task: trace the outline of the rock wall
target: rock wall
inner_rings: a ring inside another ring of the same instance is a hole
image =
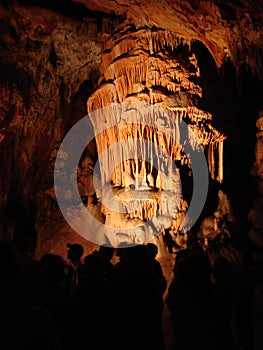
[[[21,6],[11,4],[1,8],[1,30],[3,34],[1,41],[1,132],[1,174],[0,179],[1,197],[0,202],[2,227],[1,231],[2,235],[18,235],[23,232],[33,239],[37,230],[43,251],[57,249],[53,246],[54,240],[53,236],[61,233],[59,212],[56,208],[56,199],[52,196],[53,180],[52,160],[66,132],[72,125],[86,114],[85,102],[94,84],[98,65],[100,61],[100,34],[98,29],[101,21],[88,16],[89,12],[83,12],[81,17],[75,19],[74,14],[65,16],[50,9],[37,6]]]

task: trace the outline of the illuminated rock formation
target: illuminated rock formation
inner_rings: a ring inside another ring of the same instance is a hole
[[[191,42],[165,30],[153,28],[143,28],[136,30],[127,26],[111,35],[106,35],[104,39],[98,89],[88,98],[88,108],[95,131],[98,156],[100,163],[102,195],[102,201],[110,202],[107,197],[112,190],[109,186],[114,188],[114,196],[118,197],[121,213],[104,205],[105,225],[115,228],[114,233],[107,234],[109,241],[116,246],[117,242],[113,236],[126,227],[134,227],[130,243],[140,243],[153,238],[166,229],[170,229],[173,236],[182,228],[178,223],[178,213],[186,212],[184,205],[189,206],[181,191],[180,166],[188,166],[189,175],[191,171],[191,158],[183,149],[188,144],[192,150],[208,153],[209,169],[212,177],[223,182],[223,141],[226,137],[213,126],[213,115],[200,107],[203,95],[201,84],[202,80],[194,50],[191,50]],[[151,225],[141,228],[140,222],[151,221]],[[183,133],[182,123],[189,126]],[[148,199],[148,191],[153,194]],[[174,169],[176,161],[179,167]],[[116,165],[114,169],[110,168],[112,164]],[[137,209],[133,210],[133,204]],[[161,172],[167,175],[162,176]]]

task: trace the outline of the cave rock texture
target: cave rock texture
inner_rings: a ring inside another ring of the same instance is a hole
[[[67,242],[80,242],[88,253],[98,244],[106,242],[118,247],[124,238],[120,231],[122,227],[133,231],[128,243],[138,243],[157,238],[163,254],[187,243],[189,233],[179,234],[191,201],[192,174],[190,161],[183,147],[189,144],[194,151],[202,151],[207,159],[209,184],[207,200],[192,232],[206,245],[225,229],[225,236],[230,238],[232,232],[245,236],[256,244],[262,245],[263,229],[259,219],[262,206],[262,167],[260,159],[262,123],[263,31],[262,26],[263,2],[254,0],[188,0],[120,1],[104,0],[62,1],[23,0],[17,1],[2,1],[0,7],[1,39],[0,62],[1,66],[0,133],[1,163],[0,190],[1,236],[14,238],[25,235],[32,244],[36,258],[48,252],[55,252],[65,256]],[[87,240],[68,224],[58,206],[54,184],[54,167],[56,162],[56,177],[62,179],[65,186],[61,195],[68,207],[68,215],[76,221],[80,212],[84,210],[94,217],[102,230],[100,240]],[[87,128],[95,133],[83,152],[76,167],[69,172],[65,167],[72,162],[70,151],[60,147],[64,137],[74,125],[86,115],[91,115]],[[107,196],[113,195],[119,200],[120,212],[106,206]],[[133,158],[121,148],[114,149],[113,145],[127,142],[133,148]],[[180,127],[183,122],[189,126],[189,135],[182,134]],[[71,184],[75,181],[79,193],[72,191]],[[212,231],[206,236],[205,221]],[[116,165],[109,175],[110,164]],[[107,233],[106,227],[114,228]],[[96,165],[103,158],[98,169]],[[103,109],[103,119],[99,113]]]

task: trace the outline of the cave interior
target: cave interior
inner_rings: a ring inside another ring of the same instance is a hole
[[[0,68],[0,144],[1,156],[0,179],[0,240],[26,241],[26,252],[38,260],[47,253],[57,254],[67,259],[67,242],[82,244],[86,255],[106,244],[115,248],[152,242],[158,245],[158,258],[164,269],[167,279],[171,280],[174,258],[179,251],[197,245],[213,259],[221,254],[234,264],[248,253],[263,267],[263,167],[263,107],[262,103],[263,83],[263,1],[253,0],[160,0],[156,1],[138,0],[73,0],[2,0],[0,4]],[[199,182],[195,180],[203,166],[199,153],[206,158],[207,173]],[[196,191],[198,195],[191,215],[187,215]],[[92,220],[85,223],[87,215]],[[188,148],[194,154],[190,158]]]

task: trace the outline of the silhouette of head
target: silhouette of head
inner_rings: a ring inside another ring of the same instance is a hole
[[[43,276],[49,284],[53,284],[61,282],[65,277],[65,264],[63,258],[60,256],[55,254],[47,253],[42,256],[40,260],[41,265],[43,273]]]
[[[114,254],[115,250],[113,247],[110,247],[101,245],[99,248],[99,256],[100,256],[105,259],[105,260],[110,261]]]
[[[79,262],[81,258],[82,257],[84,252],[84,248],[80,244],[76,243],[72,244],[71,243],[67,243],[67,245],[66,245],[69,249],[67,254],[67,258],[72,262]]]
[[[152,243],[147,243],[146,246],[147,251],[149,252],[152,258],[155,258],[157,256],[158,252],[158,248],[156,244]]]

